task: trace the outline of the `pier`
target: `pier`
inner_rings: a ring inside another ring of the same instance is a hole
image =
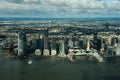
[[[73,58],[73,56],[82,56],[84,55],[89,56],[93,56],[96,60],[97,58],[98,62],[105,62],[103,58],[100,54],[97,53],[99,52],[90,52],[86,53],[84,50],[80,50],[76,53],[73,52],[75,51],[70,50],[69,49],[70,53],[68,57],[71,61],[75,60]]]

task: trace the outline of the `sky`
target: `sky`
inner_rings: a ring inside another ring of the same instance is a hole
[[[101,17],[120,17],[120,0],[0,0],[0,17],[25,17],[42,18],[84,18]]]

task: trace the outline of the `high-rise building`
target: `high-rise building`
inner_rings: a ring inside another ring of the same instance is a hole
[[[85,35],[83,38],[83,49],[86,50],[87,46],[87,40]]]
[[[107,46],[107,55],[109,56],[113,56],[114,54],[114,47],[112,46]]]
[[[41,42],[40,35],[38,35],[38,39],[36,39],[36,46],[35,55],[39,55],[37,56],[41,55]]]
[[[58,55],[60,52],[60,42],[58,41],[56,41],[56,54]]]
[[[106,29],[109,29],[109,23],[106,23]]]
[[[73,48],[73,41],[71,40],[69,40],[68,44],[69,48]]]
[[[48,44],[48,29],[47,27],[44,31],[44,48],[43,55],[45,56],[49,56],[50,54],[49,48],[47,47],[49,47]]]
[[[60,54],[65,54],[65,49],[64,40],[60,40]]]
[[[87,38],[87,42],[86,51],[90,51],[90,40],[88,36]]]
[[[36,49],[41,49],[41,39],[36,39]]]
[[[110,46],[111,46],[112,39],[110,35],[107,40],[107,45]]]
[[[83,49],[83,39],[79,39],[78,43],[79,47],[79,49]]]
[[[105,46],[104,39],[101,39],[100,46],[101,44],[100,48],[101,46],[100,50],[100,53],[103,53],[105,50]]]
[[[19,32],[18,35],[18,56],[21,56],[26,55],[26,34],[23,32]]]
[[[118,37],[118,42],[116,50],[116,55],[119,56],[120,56],[120,34]]]
[[[51,56],[53,56],[57,54],[56,47],[56,41],[54,40],[52,40],[50,44],[51,52]]]
[[[94,44],[93,46],[96,50],[97,48],[97,41],[98,37],[97,39],[97,34],[98,33],[94,34],[93,39],[93,44]]]
[[[117,43],[116,38],[112,38],[111,45],[115,47],[117,46]]]
[[[70,48],[71,46],[71,49],[74,45],[74,35],[75,34],[71,33],[69,35],[69,41],[68,44]]]

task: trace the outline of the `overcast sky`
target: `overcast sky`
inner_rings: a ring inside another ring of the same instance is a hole
[[[0,0],[0,17],[31,17],[48,18],[78,18],[100,17],[120,17],[120,0]]]

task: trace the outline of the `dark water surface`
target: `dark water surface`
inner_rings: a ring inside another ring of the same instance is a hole
[[[85,57],[77,57],[75,62],[71,62],[67,59],[63,58],[62,59],[58,58],[44,58],[36,60],[34,59],[32,64],[28,64],[28,61],[22,61],[18,59],[12,58],[8,58],[3,56],[2,52],[0,52],[0,80],[120,80],[120,58],[116,58],[116,60],[114,61],[109,61],[105,63],[99,63],[95,61],[91,58]]]

